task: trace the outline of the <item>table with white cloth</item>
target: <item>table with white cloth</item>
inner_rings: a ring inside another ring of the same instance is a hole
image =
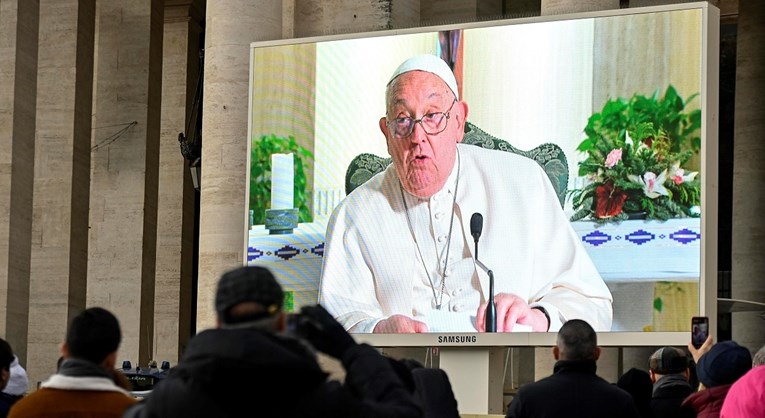
[[[677,218],[664,221],[629,220],[618,223],[599,224],[589,221],[572,222],[572,226],[614,296],[614,320],[612,326],[612,331],[641,331],[652,324],[656,284],[661,282],[698,284],[700,276],[701,254],[701,235],[700,218]]]
[[[640,331],[652,323],[652,312],[654,305],[654,285],[659,282],[683,283],[688,282],[698,283],[700,274],[701,231],[699,218],[684,218],[659,221],[630,220],[615,224],[599,224],[589,221],[572,222],[573,228],[614,296],[614,318],[612,331]],[[300,223],[292,233],[272,235],[261,225],[253,226],[249,233],[247,256],[248,265],[262,265],[271,269],[287,294],[286,311],[298,310],[302,306],[316,303],[318,299],[318,287],[324,249],[324,241],[326,226],[324,222]]]
[[[262,225],[255,225],[250,229],[249,234],[247,253],[247,264],[264,266],[270,269],[285,291],[285,312],[299,311],[300,307],[318,303],[318,286],[324,249],[325,223],[301,223],[290,234],[272,234]]]

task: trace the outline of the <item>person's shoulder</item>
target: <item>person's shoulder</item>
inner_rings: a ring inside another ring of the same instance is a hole
[[[32,416],[42,416],[34,412],[39,410],[41,406],[47,403],[46,401],[49,397],[51,390],[49,389],[42,388],[26,395],[16,401],[13,405],[8,415],[8,418]]]

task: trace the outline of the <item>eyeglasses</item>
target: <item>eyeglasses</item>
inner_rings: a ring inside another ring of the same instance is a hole
[[[420,123],[424,132],[429,135],[435,135],[444,131],[447,126],[449,118],[449,114],[454,104],[457,102],[456,97],[446,112],[436,112],[425,114],[421,119],[415,119],[408,117],[395,118],[387,122],[388,126],[393,129],[394,138],[403,139],[409,137],[412,133],[416,124]]]

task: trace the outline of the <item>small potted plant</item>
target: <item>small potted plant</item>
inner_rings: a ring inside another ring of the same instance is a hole
[[[629,99],[611,99],[605,105],[602,111],[591,116],[585,129],[587,137],[580,144],[577,150],[586,154],[586,159],[579,163],[579,175],[585,177],[587,184],[582,188],[569,191],[575,213],[570,220],[588,219],[597,223],[618,222],[628,219],[639,218],[650,220],[665,220],[677,217],[699,217],[700,183],[698,173],[687,169],[686,165],[689,159],[697,153],[700,147],[700,111],[683,112],[686,104],[671,85],[661,99],[656,93],[650,98],[636,95]]]

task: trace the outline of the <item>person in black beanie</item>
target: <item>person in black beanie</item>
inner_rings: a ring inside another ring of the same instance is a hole
[[[255,265],[235,269],[224,274],[219,281],[215,299],[217,328],[203,331],[192,338],[178,365],[171,370],[167,377],[157,384],[147,398],[126,412],[124,417],[246,417],[323,417],[420,418],[422,411],[414,396],[397,375],[386,358],[374,348],[365,344],[357,344],[344,328],[320,305],[305,306],[290,324],[295,328],[288,332],[287,316],[282,309],[284,296],[282,288],[268,269]],[[344,384],[330,380],[317,361],[315,349],[341,361],[346,373]]]
[[[703,353],[697,362],[696,369],[697,375],[700,382],[700,389],[686,398],[681,405],[678,417],[684,418],[689,417],[708,418],[719,417],[723,402],[731,386],[742,376],[752,368],[752,356],[748,349],[738,344],[734,341],[725,341],[712,345],[708,352]]]

